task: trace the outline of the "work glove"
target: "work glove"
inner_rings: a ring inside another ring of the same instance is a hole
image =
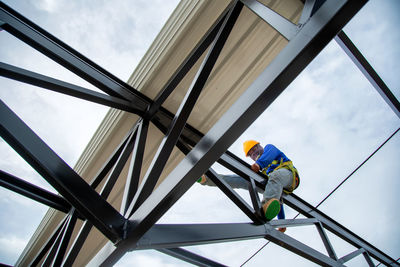
[[[258,173],[260,170],[260,166],[256,163],[255,163],[251,165],[251,169],[255,172]]]

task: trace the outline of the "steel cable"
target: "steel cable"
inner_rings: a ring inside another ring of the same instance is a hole
[[[357,171],[374,155],[394,136],[400,129],[399,127],[397,130],[393,132],[393,134],[388,137],[379,147],[362,162],[357,168],[353,171],[337,186],[321,201],[314,207],[317,208],[324,202],[341,186]],[[262,246],[251,256],[244,262],[239,266],[241,267],[243,266],[256,255],[265,247],[271,242],[269,241]],[[299,212],[293,219],[296,219],[300,214]],[[397,262],[400,258],[395,261]],[[376,265],[379,266],[380,264]]]

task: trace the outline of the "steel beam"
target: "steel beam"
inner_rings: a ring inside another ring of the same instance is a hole
[[[325,247],[327,251],[329,256],[333,259],[337,260],[338,259],[333,247],[329,240],[328,236],[325,231],[321,223],[319,222],[315,224],[322,240]]]
[[[117,147],[110,159],[104,166],[109,166],[110,172],[107,179],[100,192],[100,196],[105,199],[107,199],[113,188],[116,182],[130,155],[131,154],[136,142],[137,130],[141,125],[138,121],[134,126],[129,132],[127,136],[124,138],[119,147]],[[85,221],[82,226],[69,251],[64,261],[63,266],[72,266],[79,252],[87,238],[93,225],[90,221]],[[101,173],[105,173],[105,169],[102,169]],[[112,169],[110,162],[113,163]],[[117,155],[117,159],[113,160],[115,159]]]
[[[236,206],[242,210],[242,212],[246,214],[254,223],[259,224],[264,224],[265,220],[260,216],[256,212],[252,207],[248,205],[246,201],[241,198],[241,196],[234,191],[229,184],[226,183],[223,179],[219,178],[217,174],[210,168],[206,173],[207,176],[227,197],[233,201]]]
[[[181,248],[172,248],[166,249],[168,248],[164,248],[162,249],[158,249],[156,250],[160,252],[179,259],[195,265],[198,266],[206,267],[210,266],[217,267],[224,267],[226,266],[216,262],[198,255],[187,250],[185,250]]]
[[[137,131],[135,129],[130,135],[123,149],[111,171],[100,193],[100,195],[103,199],[107,199],[113,188],[122,171],[134,148]],[[140,125],[136,125],[137,128]]]
[[[250,177],[249,179],[249,183],[248,188],[250,196],[255,212],[258,217],[263,219],[263,222],[265,217],[266,216],[264,216],[261,203],[259,198],[256,186],[253,178]]]
[[[6,142],[7,142],[45,179],[83,216],[89,220],[108,238],[114,242],[116,242],[121,239],[123,226],[126,219],[98,194],[70,167],[53,151],[13,112],[1,101],[0,104],[0,134]]]
[[[276,244],[293,252],[305,258],[306,258],[315,263],[324,266],[344,266],[340,262],[333,259],[310,247],[302,243],[291,237],[276,230],[272,230],[267,233],[265,238]]]
[[[367,263],[370,267],[375,267],[375,265],[372,260],[368,253],[369,252],[364,252],[363,255]]]
[[[243,6],[242,2],[236,2],[225,19],[207,54],[183,100],[170,126],[167,134],[163,139],[158,150],[155,155],[141,183],[129,209],[128,214],[130,214],[138,208],[147,198],[152,192],[157,182],[172,151],[175,146],[191,112],[215,64],[236,21],[239,16]]]
[[[43,189],[37,186],[27,182],[22,179],[16,177],[1,170],[0,171],[0,185],[8,189],[39,202],[52,208],[56,209],[65,213],[69,213],[71,206],[65,199],[60,196]]]
[[[81,250],[83,245],[87,238],[93,226],[90,222],[86,220],[81,227],[81,228],[77,236],[71,246],[66,256],[62,265],[63,266],[72,266],[75,261],[76,258]]]
[[[250,165],[245,162],[232,153],[228,151],[227,151],[218,159],[218,163],[235,173],[242,177],[243,178],[247,179],[251,177],[255,182],[255,184],[262,190],[266,189],[262,187],[264,187],[265,183],[263,183],[265,179],[268,180],[268,176],[261,174],[263,173],[255,173],[255,172],[251,170]]]
[[[300,18],[298,22],[298,25],[301,26],[307,22],[308,20],[319,8],[326,0],[300,0],[304,3],[304,7]]]
[[[129,102],[120,98],[111,96],[94,91],[72,84],[62,81],[43,75],[7,64],[0,62],[0,76],[6,77],[12,79],[46,89],[82,99],[99,104],[126,111],[132,113],[140,113],[143,111],[136,108]]]
[[[285,227],[296,227],[300,226],[313,225],[319,222],[317,219],[313,218],[308,218],[306,219],[285,219],[273,220],[269,222],[270,225],[275,228],[280,227],[278,228]]]
[[[61,229],[58,234],[53,244],[51,244],[51,248],[44,260],[41,266],[44,267],[49,267],[53,266],[53,262],[55,257],[57,256],[57,251],[62,241],[62,237],[64,234],[66,230],[68,223],[69,222],[71,218],[70,215],[68,215],[65,220],[61,227]]]
[[[136,125],[136,123],[128,132],[124,137],[118,146],[117,146],[109,157],[103,165],[99,170],[93,179],[89,183],[92,188],[95,189],[97,188],[115,164],[120,156],[128,140],[135,129]]]
[[[368,253],[372,257],[386,265],[391,266],[400,266],[398,263],[394,264],[395,260],[366,241],[329,217],[306,202],[298,197],[294,193],[289,195],[284,195],[283,197],[285,204],[286,204],[303,215],[310,218],[314,218],[321,222],[323,227],[347,242],[352,245],[358,248],[364,248]]]
[[[69,217],[68,215],[65,215],[64,219],[61,221],[57,227],[50,236],[46,242],[41,248],[37,254],[29,265],[30,266],[38,266],[39,264],[47,253],[48,253],[50,249],[54,244],[57,238],[64,226],[66,222]]]
[[[293,194],[290,196],[283,195],[285,203],[299,212],[305,215],[313,220],[309,223],[315,223],[320,221],[312,218],[314,217],[307,212],[314,211],[318,212],[317,218],[323,220],[326,224],[330,224],[335,225],[334,229],[340,228],[345,232],[352,236],[351,239],[345,238],[341,235],[337,235],[348,242],[350,240],[358,240],[360,241],[359,245],[368,244],[368,246],[379,252],[376,254],[374,254],[374,258],[385,263],[385,259],[392,259],[391,264],[395,267],[395,260],[391,258],[387,255],[371,245],[367,242],[339,224],[329,217],[321,212],[316,210],[312,205],[308,204]],[[228,151],[226,151],[221,157],[218,161],[220,164],[246,179],[250,176],[255,180],[258,187],[262,189],[261,181],[266,178],[264,175],[255,173],[251,170],[249,165],[241,159],[235,155]],[[281,220],[272,222],[270,223],[276,227],[285,226]],[[191,132],[192,136],[199,139],[202,137],[201,133],[195,132]],[[195,138],[188,141],[192,144],[196,144]],[[333,258],[333,252],[334,254],[333,248],[330,253],[327,247],[329,255]],[[184,140],[190,139],[188,136]],[[334,234],[338,234],[338,229]],[[158,125],[161,131],[161,126]],[[357,243],[351,243],[354,245]]]
[[[192,150],[176,167],[136,211],[130,218],[134,226],[125,240],[120,243],[116,249],[108,251],[106,255],[101,256],[104,264],[112,264],[124,254],[193,184],[197,178],[210,168],[240,135],[279,95],[287,86],[334,37],[365,3],[367,1],[328,0],[319,9],[264,71],[198,143]]]
[[[149,124],[148,120],[142,119],[138,123],[138,127],[135,142],[134,149],[130,163],[128,175],[125,185],[124,192],[122,199],[120,212],[125,215],[128,207],[137,191],[139,183],[144,153],[148,130]]]
[[[360,70],[385,101],[390,107],[396,115],[400,118],[400,103],[374,69],[367,60],[357,48],[347,35],[341,30],[335,38],[335,40],[350,58],[353,62]]]
[[[256,0],[241,0],[244,4],[248,8],[252,11],[258,16],[266,22],[285,38],[285,39],[290,40],[296,35],[299,29],[296,25],[268,7]]]
[[[194,245],[210,244],[216,242],[223,242],[245,240],[264,237],[273,242],[290,250],[295,253],[307,258],[319,264],[333,266],[342,266],[338,262],[290,237],[281,233],[268,224],[264,225],[257,225],[245,223],[233,223],[229,224],[187,224],[155,225],[138,241],[137,246],[133,249],[152,249],[169,248]]]
[[[12,34],[37,50],[55,61],[103,91],[113,96],[123,98],[130,101],[134,107],[143,112],[146,110],[151,100],[93,62],[52,35],[24,17],[0,1],[0,20],[4,21],[3,29]]]
[[[55,257],[52,263],[52,266],[61,266],[64,257],[70,240],[77,220],[76,212],[72,209],[70,216],[70,218],[66,225],[66,228],[62,236],[61,242],[59,246],[58,247]]]
[[[340,262],[343,264],[346,262],[351,260],[352,259],[365,252],[366,251],[362,248],[358,249],[340,258],[339,261]]]
[[[181,81],[191,69],[193,66],[213,41],[221,27],[226,16],[230,8],[228,7],[206,33],[199,42],[182,63],[171,77],[166,84],[160,91],[154,99],[153,105],[151,105],[147,114],[148,117],[152,118],[156,112],[158,112],[160,107]]]
[[[245,240],[264,237],[267,233],[266,227],[263,225],[257,225],[250,223],[222,223],[220,224],[156,224],[147,232],[143,236],[132,249],[148,249],[171,248],[186,246],[208,244],[212,243]]]
[[[298,25],[303,25],[311,16],[313,9],[315,5],[316,0],[305,0],[305,1],[301,16],[298,22]]]

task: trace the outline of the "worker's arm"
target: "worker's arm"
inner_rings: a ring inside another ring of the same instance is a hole
[[[259,167],[259,169],[263,169],[265,168],[272,163],[272,161],[279,157],[279,156],[282,152],[273,145],[271,144],[267,144],[269,145],[265,146],[263,154],[260,157],[256,162],[255,165],[256,163]]]

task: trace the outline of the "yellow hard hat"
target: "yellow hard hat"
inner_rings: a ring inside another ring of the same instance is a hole
[[[248,153],[252,147],[260,143],[254,140],[248,140],[244,142],[243,145],[243,149],[246,156],[247,158],[248,154]]]

